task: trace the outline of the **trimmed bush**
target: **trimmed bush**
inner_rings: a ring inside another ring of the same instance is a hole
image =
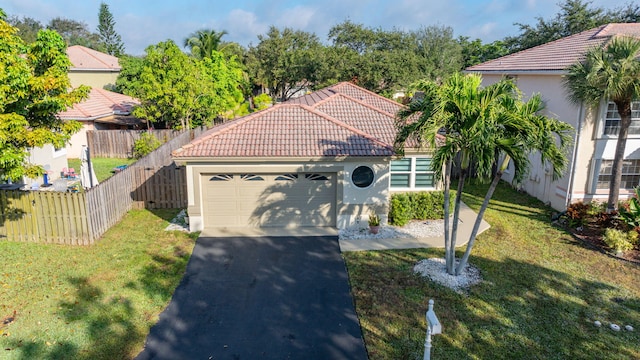
[[[435,191],[425,192],[403,193],[392,194],[390,204],[389,221],[391,225],[402,226],[412,219],[420,220],[437,219],[441,219],[445,216],[443,207],[444,201],[444,193],[441,191]],[[453,211],[455,192],[451,190],[451,211]]]
[[[389,222],[394,225],[402,226],[408,223],[413,217],[413,213],[410,199],[408,194],[402,193],[397,194],[393,194],[390,201]]]

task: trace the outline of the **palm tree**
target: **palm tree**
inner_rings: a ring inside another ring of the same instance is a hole
[[[568,133],[571,127],[565,123],[536,114],[543,108],[539,95],[535,95],[527,102],[522,103],[520,93],[512,81],[507,80],[482,88],[480,76],[455,74],[439,87],[435,83],[424,82],[419,86],[426,91],[423,99],[410,105],[398,113],[398,135],[396,139],[396,148],[400,154],[405,143],[412,138],[435,149],[432,165],[437,178],[442,179],[445,193],[445,257],[448,274],[459,275],[465,267],[474,244],[478,229],[490,199],[505,169],[511,163],[515,166],[514,181],[520,181],[529,168],[529,154],[534,151],[541,151],[543,161],[548,161],[553,165],[555,177],[559,177],[566,166],[565,150],[570,140]],[[479,180],[492,181],[479,212],[464,255],[455,268],[455,247],[457,240],[457,226],[464,183],[472,166]],[[451,169],[454,165],[459,169],[458,190],[456,194],[452,226],[449,235],[448,212]],[[443,143],[436,144],[438,130],[444,133]],[[498,170],[492,178],[492,169],[497,165]]]
[[[223,36],[229,34],[224,30],[218,32],[212,29],[202,29],[204,30],[199,30],[193,33],[184,40],[184,46],[190,48],[192,55],[199,59],[210,57],[213,51],[222,51],[222,43],[221,39]]]
[[[613,212],[617,206],[622,177],[622,170],[625,148],[632,117],[631,106],[633,100],[640,98],[640,39],[629,37],[615,37],[603,48],[595,48],[587,52],[585,59],[570,66],[564,81],[569,100],[577,104],[585,103],[596,108],[602,100],[610,100],[616,105],[620,118],[620,123],[612,169],[607,206],[607,212]]]

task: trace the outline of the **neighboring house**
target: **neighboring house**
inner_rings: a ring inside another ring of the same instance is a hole
[[[366,225],[369,213],[374,212],[386,220],[390,191],[430,190],[434,188],[429,155],[409,150],[405,159],[394,159],[395,115],[402,105],[349,83],[341,83],[215,127],[173,153],[174,161],[187,167],[189,224],[193,232],[209,227],[285,227],[322,226],[343,228],[354,225]]]
[[[572,125],[576,129],[573,148],[569,155],[569,167],[566,175],[557,181],[552,181],[552,170],[549,164],[540,164],[539,157],[534,156],[532,160],[532,170],[521,185],[526,192],[549,204],[557,210],[565,210],[569,203],[592,200],[607,201],[609,181],[620,119],[615,104],[604,99],[598,108],[591,108],[586,105],[576,106],[567,99],[567,93],[563,86],[563,78],[569,65],[582,60],[587,51],[595,47],[604,47],[615,36],[640,36],[640,23],[631,24],[609,24],[529,49],[467,68],[467,72],[482,74],[484,85],[494,83],[505,77],[513,78],[526,97],[539,92],[546,103],[546,115],[554,117]],[[640,102],[633,102],[633,118],[627,142],[620,195],[621,200],[632,195],[632,189],[640,184]],[[504,178],[510,182],[512,174],[506,174]]]
[[[137,100],[129,96],[98,88],[92,88],[89,95],[88,99],[75,105],[66,111],[58,114],[61,119],[79,121],[84,125],[78,133],[74,134],[66,148],[68,157],[73,158],[79,158],[83,145],[88,145],[86,133],[89,130],[137,129],[144,125],[143,121],[132,116],[131,112],[134,106],[140,103]]]
[[[87,146],[86,130],[135,129],[145,126],[145,122],[130,115],[133,106],[139,104],[137,100],[131,97],[106,90],[114,86],[118,75],[121,69],[117,57],[81,46],[75,45],[67,48],[67,54],[72,65],[68,73],[72,87],[86,85],[92,87],[88,99],[57,115],[63,119],[80,121],[83,125],[82,129],[74,135],[65,149],[55,149],[49,145],[31,150],[29,160],[33,164],[42,165],[48,173],[49,182],[59,178],[63,169],[67,167],[67,158],[79,158],[83,144]],[[29,185],[36,181],[43,184],[44,179],[30,179],[24,178],[24,182]]]
[[[81,85],[86,85],[93,88],[110,89],[114,87],[121,68],[117,57],[78,45],[67,47],[67,54],[72,65],[68,72],[72,87],[77,87]]]

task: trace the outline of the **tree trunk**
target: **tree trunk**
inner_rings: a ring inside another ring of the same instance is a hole
[[[510,159],[507,155],[498,169],[486,194],[484,200],[478,213],[464,254],[461,259],[456,269],[455,275],[459,276],[464,269],[468,261],[472,249],[485,212],[488,206],[490,200],[502,176],[504,171],[508,165]]]
[[[622,171],[624,156],[629,129],[631,122],[631,102],[615,102],[621,119],[620,122],[620,128],[616,145],[609,188],[609,193],[607,205],[607,212],[610,213],[618,209],[619,191],[621,185]]]
[[[447,265],[447,272],[451,275],[455,275],[455,250],[457,238],[457,231],[459,219],[460,206],[461,202],[462,192],[468,169],[469,168],[462,168],[460,172],[459,180],[456,194],[452,228],[450,249],[449,250],[449,262],[445,265]]]
[[[452,161],[448,161],[445,165],[444,184],[444,235],[445,257],[445,264],[453,263],[450,257],[450,221],[449,217],[450,213],[450,195],[451,173]]]

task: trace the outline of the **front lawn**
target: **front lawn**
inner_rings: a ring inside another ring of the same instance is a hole
[[[149,330],[169,301],[184,272],[197,236],[175,231],[164,232],[169,220],[176,215],[177,210],[132,210],[93,246],[80,247],[0,241],[0,359],[131,359],[141,350]]]
[[[443,249],[353,252],[344,254],[349,273],[356,305],[370,359],[422,359],[426,329],[425,313],[429,299],[435,299],[435,310],[442,324],[444,334],[433,336],[432,357],[436,359],[640,359],[640,266],[601,253],[575,240],[569,234],[550,225],[551,210],[540,202],[503,184],[497,190],[484,218],[493,226],[478,238],[470,262],[480,269],[484,282],[472,288],[468,294],[460,294],[413,274],[412,268],[419,260],[429,257],[444,257]],[[463,200],[477,212],[486,187],[467,185]],[[608,326],[612,322],[622,326],[629,324],[636,328],[632,331],[613,332]],[[593,325],[594,320],[600,320],[604,325],[600,328]]]
[[[91,159],[98,181],[101,182],[114,175],[113,170],[116,167],[122,165],[129,165],[135,162],[138,159],[114,158],[108,158],[96,157]],[[69,158],[68,161],[69,168],[74,168],[74,169],[78,175],[80,173],[81,163],[80,159]]]

